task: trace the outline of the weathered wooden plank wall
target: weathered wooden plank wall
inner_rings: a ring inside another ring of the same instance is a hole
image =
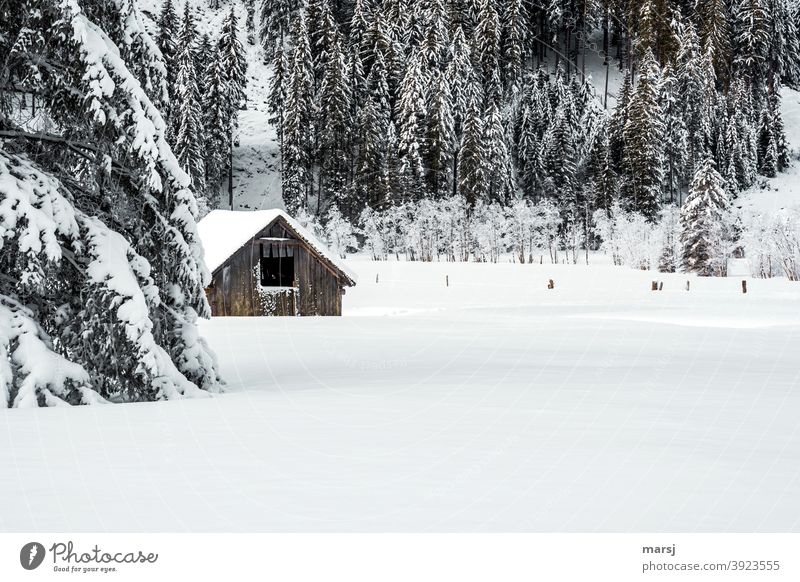
[[[251,241],[234,254],[214,273],[212,285],[206,292],[214,316],[258,316],[267,315],[340,316],[342,311],[342,289],[336,276],[313,252],[303,241],[298,241],[299,246],[293,248],[296,292],[288,291],[277,292],[260,286],[260,259],[262,246],[257,240],[264,237],[295,238],[281,224],[275,224],[256,235]]]

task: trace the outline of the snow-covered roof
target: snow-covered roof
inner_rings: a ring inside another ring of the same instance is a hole
[[[280,209],[271,209],[256,211],[243,211],[213,210],[198,223],[199,236],[205,251],[205,261],[212,274],[230,257],[262,230],[278,219],[282,219],[297,238],[303,241],[310,247],[326,262],[339,271],[354,284],[357,280],[356,274],[349,268],[312,234],[293,218]]]

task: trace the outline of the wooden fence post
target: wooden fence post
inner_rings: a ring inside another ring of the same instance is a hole
[[[686,290],[689,291],[690,291],[690,281],[687,280],[686,285]]]
[[[651,284],[651,290],[653,291],[657,291],[658,289],[658,282],[656,281],[652,281]]]
[[[747,292],[747,282],[746,280],[742,280],[742,290],[743,294],[746,294]]]

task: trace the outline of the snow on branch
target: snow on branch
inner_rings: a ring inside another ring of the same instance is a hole
[[[0,365],[0,398],[7,407],[19,408],[73,404],[90,404],[107,402],[90,387],[89,373],[80,365],[67,359],[53,350],[51,340],[34,319],[33,314],[10,297],[0,294]]]
[[[104,395],[113,396],[115,383],[104,377],[104,368],[73,345],[57,350],[33,312],[22,304],[15,294],[33,290],[31,297],[36,297],[39,286],[45,284],[42,264],[58,265],[67,254],[86,268],[77,270],[83,281],[84,312],[74,321],[79,337],[96,337],[110,343],[115,329],[121,329],[129,355],[120,356],[108,365],[121,366],[127,361],[141,385],[152,391],[157,399],[171,399],[183,396],[208,396],[206,392],[187,379],[167,352],[154,338],[152,312],[162,307],[158,288],[152,283],[150,265],[121,234],[111,230],[98,218],[90,217],[75,209],[64,195],[59,180],[40,171],[29,159],[0,150],[0,249],[18,270],[0,289],[0,395],[7,406],[26,406],[66,404],[85,404],[104,401],[95,383],[105,386]],[[186,337],[187,352],[179,362],[183,370],[209,364],[201,338]],[[181,334],[190,335],[195,331],[196,313],[189,308]],[[104,315],[99,319],[93,305]]]
[[[63,0],[61,4],[65,20],[70,24],[74,40],[78,45],[85,68],[84,79],[88,84],[87,107],[96,122],[102,125],[110,121],[130,135],[130,148],[140,159],[146,170],[148,187],[159,192],[163,189],[162,177],[157,169],[163,169],[175,184],[182,188],[189,188],[189,177],[181,168],[165,139],[166,125],[160,113],[147,96],[140,83],[130,71],[121,56],[118,48],[101,29],[86,17],[76,0]],[[128,108],[121,115],[108,101],[113,96],[121,98]]]
[[[153,323],[150,316],[150,309],[160,303],[158,291],[150,278],[150,265],[134,251],[128,242],[118,233],[111,230],[97,218],[81,217],[81,227],[85,230],[89,254],[91,259],[87,272],[89,281],[112,295],[111,303],[118,321],[123,324],[128,342],[135,351],[138,364],[136,372],[155,388],[157,399],[173,399],[184,395],[209,396],[186,379],[178,370],[167,352],[157,344],[153,336]]]

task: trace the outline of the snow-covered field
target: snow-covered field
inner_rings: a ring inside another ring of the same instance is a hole
[[[229,393],[212,399],[146,404],[0,411],[0,530],[166,531],[800,531],[800,283],[751,280],[745,296],[737,279],[692,279],[689,293],[684,275],[665,276],[603,265],[599,256],[589,266],[459,264],[349,261],[361,280],[345,297],[345,318],[216,319],[202,326],[220,359]],[[664,280],[664,291],[650,292],[651,279]]]

